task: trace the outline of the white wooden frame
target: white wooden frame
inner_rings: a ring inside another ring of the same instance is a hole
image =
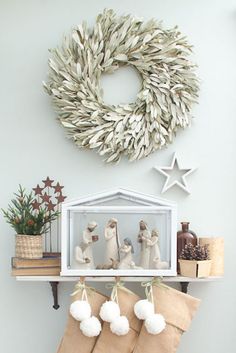
[[[115,189],[115,190],[98,194],[72,201],[63,203],[61,210],[61,226],[62,262],[61,276],[65,276],[106,277],[123,276],[127,277],[168,276],[176,276],[176,241],[177,213],[175,204],[165,200],[152,196],[122,189]],[[169,212],[171,217],[170,228],[170,262],[171,264],[170,269],[162,270],[152,269],[132,270],[105,270],[89,269],[85,270],[68,268],[68,263],[70,246],[69,235],[69,230],[72,225],[69,215],[73,211],[83,213],[83,212],[96,213],[106,213],[110,212],[115,213],[140,213],[157,214]],[[112,206],[98,205],[102,203],[120,198],[134,202],[140,206]]]

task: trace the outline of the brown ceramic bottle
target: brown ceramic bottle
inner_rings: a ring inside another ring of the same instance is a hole
[[[178,260],[180,257],[181,253],[184,248],[186,244],[190,243],[195,246],[196,244],[197,246],[197,237],[195,233],[193,231],[189,230],[189,222],[181,222],[182,228],[182,230],[178,231],[177,234],[177,271],[179,274],[179,265]]]

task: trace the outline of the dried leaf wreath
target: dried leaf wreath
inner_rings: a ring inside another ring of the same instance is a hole
[[[119,162],[122,154],[127,155],[130,161],[142,158],[170,143],[178,129],[187,127],[191,122],[191,107],[197,100],[199,87],[194,64],[190,61],[191,47],[176,27],[172,29],[164,29],[160,23],[153,19],[146,22],[130,15],[117,17],[113,10],[106,10],[98,16],[93,29],[88,29],[86,23],[79,25],[65,38],[61,47],[51,50],[52,56],[49,60],[50,69],[48,82],[44,84],[47,91],[53,98],[53,102],[61,122],[78,147],[96,149],[101,156],[105,156],[106,162]],[[112,73],[122,65],[131,65],[137,69],[142,78],[142,88],[137,97],[136,102],[131,104],[109,105],[104,103],[100,86],[100,78],[102,73]]]

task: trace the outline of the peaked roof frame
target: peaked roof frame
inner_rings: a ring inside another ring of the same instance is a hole
[[[110,190],[83,197],[69,201],[64,202],[62,206],[71,207],[79,205],[84,206],[82,205],[91,206],[96,205],[100,203],[110,201],[114,199],[120,198],[125,200],[132,201],[143,206],[155,206],[159,205],[164,206],[175,207],[176,203],[166,200],[162,198],[153,196],[154,195],[144,194],[136,191],[120,188],[116,188],[111,190]]]

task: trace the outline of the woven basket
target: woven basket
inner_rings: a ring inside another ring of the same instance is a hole
[[[19,258],[34,259],[39,259],[43,257],[43,240],[42,235],[21,235],[17,234],[16,236],[15,245],[15,256]]]

